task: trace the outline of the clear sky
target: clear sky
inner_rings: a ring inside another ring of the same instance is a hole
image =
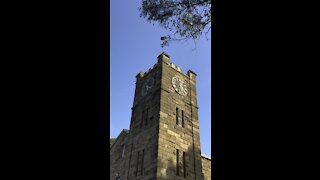
[[[199,111],[200,134],[201,144],[201,149],[202,153],[211,156],[211,38],[209,34],[209,41],[203,36],[196,44],[192,41],[182,43],[182,42],[171,43],[169,47],[161,48],[161,44],[160,37],[169,34],[166,30],[162,28],[156,23],[153,25],[141,17],[138,8],[142,0],[111,0],[110,5],[110,36],[111,40],[110,45],[110,84],[110,137],[116,137],[120,133],[122,129],[129,129],[131,114],[131,108],[133,104],[135,85],[135,76],[141,71],[146,71],[157,62],[157,56],[164,51],[170,56],[170,61],[179,66],[185,74],[189,69],[193,71],[197,74],[197,92]]]

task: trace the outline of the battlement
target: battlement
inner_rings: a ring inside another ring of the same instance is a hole
[[[168,65],[172,68],[179,72],[180,73],[184,75],[189,76],[188,74],[184,73],[180,67],[171,62],[170,61],[170,56],[167,54],[163,52],[157,57],[158,59],[158,63],[161,62],[163,62]]]
[[[148,74],[148,73],[154,69],[157,65],[158,64],[155,64],[145,72],[140,71],[136,76],[136,78],[141,78]]]
[[[189,69],[187,73],[184,73],[180,67],[171,62],[170,61],[170,56],[167,54],[163,52],[156,58],[158,59],[158,63],[157,63],[155,64],[145,72],[139,72],[137,76],[135,77],[140,78],[142,78],[143,77],[151,71],[157,66],[157,64],[161,62],[163,62],[183,75],[187,76],[188,77],[193,76],[191,75],[196,76],[196,72],[195,74],[194,72],[190,70]]]

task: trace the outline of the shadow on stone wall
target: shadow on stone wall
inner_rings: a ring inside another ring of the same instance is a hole
[[[171,158],[167,159],[158,159],[158,175],[160,175],[160,177],[158,176],[157,180],[159,179],[164,180],[189,180],[194,180],[194,173],[196,170],[196,176],[197,176],[196,180],[203,180],[203,175],[201,170],[202,170],[201,156],[199,148],[195,148],[195,152],[198,152],[198,158],[201,158],[197,160],[196,159],[196,164],[194,164],[193,152],[193,148],[191,145],[185,153],[186,155],[185,159],[186,163],[185,170],[186,170],[185,174],[186,176],[184,179],[184,175],[183,172],[180,176],[182,177],[177,176],[176,156],[176,152],[172,152],[172,155],[167,155]]]

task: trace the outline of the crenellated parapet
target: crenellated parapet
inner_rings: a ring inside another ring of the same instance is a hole
[[[167,54],[163,52],[156,58],[158,59],[158,63],[155,64],[145,72],[142,71],[137,74],[136,76],[137,80],[144,77],[150,72],[154,69],[156,68],[159,63],[163,63],[167,65],[181,74],[188,77],[196,77],[196,73],[192,72],[194,71],[188,70],[187,74],[186,72],[185,74],[182,69],[178,66],[171,62],[170,61],[170,56]]]

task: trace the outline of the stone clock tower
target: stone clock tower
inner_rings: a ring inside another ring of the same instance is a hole
[[[196,74],[190,70],[185,75],[179,67],[170,62],[169,56],[162,52],[158,57],[157,63],[146,72],[140,72],[136,77],[136,86],[129,131],[123,131],[111,146],[110,154],[111,160],[110,165],[111,175],[110,179],[143,180],[156,180],[161,179],[180,180],[203,180],[204,176],[202,172],[202,158],[200,148],[200,141],[198,115],[198,110],[196,94]],[[115,151],[119,152],[117,156]]]

